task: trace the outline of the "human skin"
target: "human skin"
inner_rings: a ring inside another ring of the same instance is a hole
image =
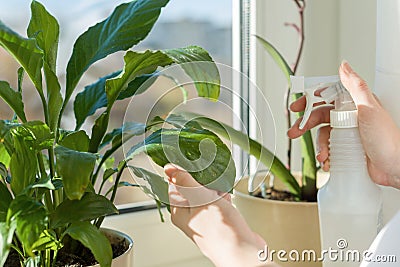
[[[177,166],[167,164],[164,169],[169,179],[170,186],[169,191],[169,196],[171,207],[171,218],[173,223],[184,232],[217,267],[267,266],[278,267],[276,263],[268,262],[261,263],[257,258],[258,251],[264,248],[266,244],[262,238],[251,230],[239,213],[231,204],[229,195],[205,188],[196,182],[190,174]],[[340,78],[343,84],[348,90],[353,98],[358,110],[359,127],[361,139],[366,154],[369,173],[372,179],[378,184],[396,187],[400,189],[400,165],[398,161],[400,149],[400,131],[388,113],[381,105],[366,84],[347,62],[343,62],[339,69]],[[329,122],[329,113],[333,106],[319,106],[313,111],[304,129],[300,130],[299,125],[302,119],[298,119],[288,131],[288,137],[297,138],[312,128]],[[331,127],[323,126],[318,130],[317,146],[318,150],[317,158],[323,165],[324,170],[329,170],[329,139]],[[291,104],[291,110],[295,112],[304,111],[306,102],[304,96]],[[322,105],[318,102],[315,106]]]
[[[339,69],[339,73],[342,83],[351,95],[357,107],[358,113],[358,121],[361,140],[366,154],[369,174],[374,182],[381,185],[390,186],[400,189],[400,166],[399,162],[400,144],[400,131],[388,112],[382,106],[379,101],[373,94],[366,83],[351,67],[348,62],[343,62]],[[326,106],[321,107],[316,107],[312,113],[309,120],[303,129],[299,130],[299,125],[302,119],[300,117],[288,131],[289,138],[297,138],[310,129],[325,123],[329,123],[329,112],[334,107]],[[318,130],[317,145],[317,159],[321,164],[325,171],[329,171],[329,139],[331,127],[327,126],[323,126]],[[304,111],[306,102],[305,97],[302,97],[291,104],[291,110],[295,112]],[[316,106],[321,105],[319,102]]]
[[[262,238],[251,230],[236,208],[232,206],[229,193],[223,194],[200,185],[189,173],[177,166],[169,164],[164,167],[165,172],[169,178],[169,196],[171,208],[171,219],[173,223],[184,232],[217,267],[222,267],[265,266],[276,267],[279,265],[269,262],[261,262],[258,258],[258,251],[265,248],[266,244]]]

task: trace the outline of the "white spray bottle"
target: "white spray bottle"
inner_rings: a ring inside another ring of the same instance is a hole
[[[363,254],[369,247],[380,229],[382,204],[382,198],[380,189],[370,178],[368,173],[365,153],[360,138],[358,127],[357,110],[352,98],[340,81],[338,76],[314,77],[310,78],[291,76],[292,93],[304,93],[306,97],[306,109],[300,126],[302,130],[310,116],[314,103],[323,102],[328,104],[335,103],[335,108],[330,111],[330,125],[332,129],[330,135],[330,177],[328,181],[318,192],[318,203],[323,262],[323,267],[340,266],[359,266],[363,258]],[[315,96],[315,91],[323,89],[319,96]]]

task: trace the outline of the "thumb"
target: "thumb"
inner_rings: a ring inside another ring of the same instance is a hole
[[[344,86],[349,92],[353,99],[357,107],[362,106],[360,105],[367,106],[375,106],[377,103],[375,98],[368,86],[366,82],[352,69],[350,65],[347,61],[343,61],[339,69],[339,73],[341,81]]]
[[[217,191],[210,190],[201,185],[186,171],[180,167],[172,164],[168,164],[164,166],[164,170],[168,177],[170,182],[175,185],[175,190],[185,198],[190,206],[193,207],[203,206],[221,198],[216,192]]]
[[[166,174],[169,178],[169,181],[178,186],[185,187],[201,187],[201,185],[185,170],[181,167],[173,164],[167,164],[164,166],[164,170]]]

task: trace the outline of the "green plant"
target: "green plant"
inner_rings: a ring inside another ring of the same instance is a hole
[[[300,199],[308,201],[316,201],[317,197],[317,188],[316,179],[318,167],[315,157],[315,153],[312,136],[310,131],[307,131],[301,138],[302,175],[302,180],[301,187],[299,184],[300,191],[294,192],[296,195],[300,195]],[[304,12],[306,5],[306,0],[293,0],[298,10],[300,21],[299,25],[292,23],[286,23],[286,26],[290,26],[294,28],[298,34],[300,41],[295,62],[291,68],[280,52],[268,41],[258,36],[256,36],[265,49],[276,63],[286,78],[290,85],[290,76],[296,74],[301,58],[303,50],[305,37],[304,32]],[[292,141],[288,138],[288,146],[287,171],[286,171],[276,176],[284,181],[293,181],[293,176],[291,173],[291,155]],[[290,128],[292,123],[290,117],[289,103],[290,101],[290,86],[287,87],[286,98],[287,124],[288,128]],[[295,94],[294,99],[296,100],[302,96],[302,94]],[[297,114],[298,118],[304,114],[301,112]],[[278,162],[280,160],[275,157],[274,162]]]
[[[193,122],[176,129],[177,122],[170,122],[172,128],[160,129],[161,120],[157,117],[149,123],[129,122],[116,129],[108,130],[111,109],[116,102],[143,92],[159,75],[158,69],[173,64],[181,64],[187,75],[197,81],[196,88],[199,96],[214,100],[219,97],[219,73],[212,59],[204,49],[196,46],[168,50],[139,52],[128,50],[147,36],[157,20],[162,8],[167,5],[168,0],[135,0],[118,6],[108,18],[90,28],[77,39],[66,69],[65,93],[62,97],[60,81],[56,74],[59,32],[58,21],[38,2],[32,0],[31,9],[32,14],[27,31],[27,38],[21,36],[0,21],[0,45],[22,66],[18,71],[18,87],[15,91],[7,81],[0,81],[0,96],[16,114],[12,118],[0,120],[0,266],[4,265],[10,250],[17,252],[22,266],[54,266],[61,249],[68,249],[72,252],[78,253],[82,245],[89,248],[101,266],[110,266],[112,255],[111,246],[99,230],[105,215],[118,213],[113,203],[119,186],[139,186],[120,181],[122,173],[129,168],[138,176],[146,180],[150,186],[145,191],[153,195],[158,205],[168,202],[167,190],[168,186],[163,177],[139,167],[129,165],[129,160],[143,151],[151,156],[155,162],[162,166],[171,161],[191,170],[192,175],[203,184],[210,183],[225,171],[226,179],[220,179],[210,187],[223,191],[232,190],[235,168],[228,149],[215,134],[198,126]],[[91,65],[117,51],[127,51],[124,56],[124,68],[104,77],[85,87],[80,93],[73,97],[81,78]],[[29,78],[41,99],[44,121],[27,121],[22,94],[24,72]],[[145,140],[132,147],[127,158],[116,164],[110,164],[113,155],[132,136],[147,135]],[[60,128],[67,105],[73,99],[76,125],[74,130]],[[86,119],[94,113],[96,117],[90,135],[80,128]],[[210,167],[197,172],[198,159],[204,159],[206,164],[213,163]],[[181,157],[169,158],[176,152],[177,144],[188,160]],[[103,184],[111,178],[113,182],[110,191],[103,192]],[[204,65],[188,65],[184,63],[202,61]],[[96,182],[100,182],[100,189],[95,189]],[[206,149],[209,153],[202,153],[202,148]]]
[[[300,196],[300,200],[312,201],[316,201],[317,197],[317,190],[316,179],[318,167],[315,157],[315,153],[312,136],[310,130],[301,137],[302,178],[301,187],[299,184],[300,191],[292,192]],[[296,58],[294,64],[290,66],[280,52],[269,42],[259,36],[256,36],[265,49],[276,63],[290,84],[290,76],[296,74],[301,58],[303,50],[305,37],[304,30],[304,13],[306,5],[306,0],[293,0],[298,10],[300,21],[298,25],[294,23],[286,23],[286,26],[290,26],[294,28],[298,35],[300,40]],[[289,181],[293,182],[293,176],[291,173],[291,156],[292,140],[288,139],[287,168],[287,172],[286,170],[276,176],[285,182]],[[286,105],[287,127],[290,128],[292,123],[290,116],[289,104],[290,100],[290,89],[289,85],[286,94]],[[301,94],[295,94],[294,99],[296,100],[302,96]],[[279,159],[275,158],[273,163],[278,162],[282,164]],[[299,117],[303,115],[301,112],[296,115]]]
[[[292,173],[290,168],[291,150],[291,140],[288,141],[288,159],[286,165],[269,150],[256,141],[248,137],[248,135],[236,130],[230,126],[217,121],[211,118],[196,114],[184,113],[186,114],[179,114],[187,120],[194,120],[203,127],[215,132],[228,139],[232,142],[238,145],[245,151],[259,160],[266,166],[270,166],[271,173],[285,184],[288,190],[297,200],[312,201],[316,201],[317,195],[316,176],[318,168],[316,161],[312,137],[310,131],[306,132],[301,139],[302,165],[302,180],[301,184],[296,180]],[[300,36],[300,42],[294,66],[290,67],[286,60],[278,50],[269,42],[259,36],[255,36],[282,71],[290,85],[290,76],[295,74],[299,65],[303,49],[304,41],[304,12],[306,0],[293,0],[298,9],[300,20],[300,24],[288,23],[287,26],[292,26]],[[290,99],[289,86],[286,94],[287,126],[291,126],[289,105]],[[295,94],[294,99],[301,97],[301,94]],[[302,116],[302,113],[298,113],[297,116]]]

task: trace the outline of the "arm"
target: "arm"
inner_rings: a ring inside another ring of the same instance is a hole
[[[266,246],[265,241],[257,234],[252,231],[239,213],[232,205],[230,201],[230,195],[226,193],[224,194],[205,188],[195,181],[190,174],[176,166],[170,164],[165,166],[165,173],[168,175],[170,184],[169,191],[169,196],[171,207],[171,218],[173,223],[184,232],[217,267],[221,267],[266,266],[275,267],[279,266],[270,262],[262,262],[258,260],[258,251],[262,249]]]
[[[347,62],[343,62],[339,69],[340,78],[343,84],[350,93],[358,109],[358,118],[360,134],[364,149],[366,153],[369,173],[372,179],[378,184],[394,187],[400,189],[400,131],[387,111],[381,105],[377,99],[372,93],[365,81],[353,70]],[[332,107],[324,107],[316,108],[312,113],[308,122],[303,130],[298,129],[301,118],[289,129],[288,134],[289,138],[296,138],[302,135],[306,131],[320,124],[329,122],[329,112]],[[317,160],[320,161],[325,171],[329,171],[329,151],[328,147],[329,143],[330,130],[330,126],[324,126],[319,129],[317,141]],[[293,111],[302,111],[305,107],[305,99],[301,98],[290,105]]]

